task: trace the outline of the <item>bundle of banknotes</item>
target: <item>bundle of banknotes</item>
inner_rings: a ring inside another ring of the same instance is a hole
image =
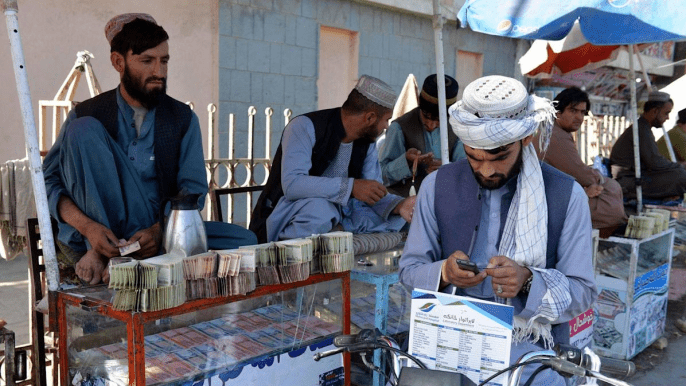
[[[313,243],[311,239],[307,238],[300,239],[295,239],[279,241],[274,243],[277,253],[277,265],[280,277],[281,283],[290,283],[305,280],[310,276],[310,265],[313,255]]]
[[[241,250],[254,250],[255,264],[259,285],[275,285],[281,283],[279,277],[277,267],[277,254],[276,249],[273,243],[244,246],[240,247]]]
[[[177,306],[185,302],[185,282],[183,274],[183,256],[175,252],[142,260],[135,260],[124,257],[112,258],[109,267],[110,278],[109,287],[116,290],[112,305],[115,310],[138,311],[155,311]]]
[[[354,261],[353,234],[350,232],[345,232],[338,231],[319,235],[321,252],[321,268],[323,273],[329,273],[349,271],[353,268]]]

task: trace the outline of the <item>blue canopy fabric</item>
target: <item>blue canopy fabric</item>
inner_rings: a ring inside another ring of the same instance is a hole
[[[650,43],[664,41],[686,39],[686,0],[562,0],[558,1],[546,0],[467,0],[457,15],[462,26],[483,33],[514,38],[529,39],[560,40],[568,34],[574,23],[578,19],[583,34],[589,42],[595,45],[608,45]]]

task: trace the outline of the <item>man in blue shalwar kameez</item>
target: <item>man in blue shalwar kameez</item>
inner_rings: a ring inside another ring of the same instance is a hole
[[[269,179],[252,215],[251,228],[258,236],[259,241],[271,241],[304,237],[328,232],[338,226],[344,230],[356,233],[399,231],[411,218],[414,198],[405,199],[388,193],[381,182],[381,172],[374,140],[388,125],[396,95],[388,85],[375,78],[363,75],[341,108],[317,111],[296,117],[285,128],[281,143],[277,150]]]
[[[588,309],[597,297],[592,261],[592,242],[590,212],[585,192],[573,178],[538,161],[532,142],[533,134],[540,130],[543,143],[540,148],[546,149],[555,117],[555,109],[549,100],[528,95],[524,86],[512,78],[490,76],[476,80],[466,87],[462,101],[450,107],[451,126],[464,145],[467,158],[442,167],[424,180],[419,192],[413,220],[399,265],[401,282],[412,287],[505,303],[514,307],[514,326],[510,362],[516,361],[522,354],[569,341],[569,320]],[[547,369],[536,376],[534,385],[565,385],[564,378]],[[472,261],[481,270],[478,274],[459,268],[456,259]],[[524,379],[531,375],[536,366],[526,366]]]
[[[109,258],[120,255],[119,248],[138,241],[141,249],[132,255],[138,259],[160,254],[162,237],[161,209],[166,199],[175,196],[181,191],[200,196],[198,204],[202,207],[208,189],[202,147],[202,139],[197,116],[184,104],[166,95],[167,64],[169,60],[168,35],[149,14],[123,14],[110,19],[105,28],[105,34],[111,47],[111,63],[120,75],[121,86],[79,104],[70,112],[55,143],[46,157],[43,165],[50,212],[58,223],[57,245],[66,257],[60,261],[61,268],[72,266],[80,279],[91,284],[108,281],[107,266]],[[224,223],[237,245],[255,243],[255,237],[247,230]]]

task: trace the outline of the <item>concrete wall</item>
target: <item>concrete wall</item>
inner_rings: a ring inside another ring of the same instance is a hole
[[[198,0],[191,2],[180,0],[150,0],[143,2],[132,0],[121,0],[114,2],[79,0],[20,0],[18,17],[29,80],[33,106],[38,124],[38,99],[52,99],[73,65],[78,51],[87,50],[96,55],[91,64],[103,90],[113,89],[119,82],[118,75],[111,66],[109,59],[109,47],[103,32],[106,22],[115,15],[127,12],[149,12],[166,30],[170,36],[170,61],[168,79],[168,94],[182,101],[194,101],[202,126],[206,128],[207,114],[206,105],[218,100],[217,85],[218,60],[217,55],[218,19],[217,2],[213,0]],[[0,161],[25,157],[23,129],[15,83],[8,37],[3,14],[0,31],[0,134]],[[89,97],[85,77],[83,77],[74,100],[83,100]]]
[[[225,157],[228,126],[228,114],[235,113],[238,132],[236,140],[236,156],[246,156],[247,109],[252,105],[256,106],[258,113],[256,125],[259,131],[255,137],[256,157],[264,157],[264,110],[268,105],[275,109],[275,131],[272,135],[272,153],[276,150],[283,125],[282,110],[287,107],[293,109],[293,116],[317,109],[317,96],[327,90],[317,90],[319,39],[320,25],[345,29],[359,32],[359,74],[368,74],[385,80],[399,93],[408,74],[413,73],[420,84],[426,76],[436,72],[434,46],[434,38],[431,17],[424,13],[411,13],[397,8],[403,2],[395,2],[396,8],[386,1],[311,0],[219,0],[219,154]],[[483,75],[499,74],[513,76],[515,67],[516,40],[480,34],[464,29],[457,30],[454,22],[449,22],[444,28],[445,74],[455,76],[455,57],[458,49],[484,54]]]

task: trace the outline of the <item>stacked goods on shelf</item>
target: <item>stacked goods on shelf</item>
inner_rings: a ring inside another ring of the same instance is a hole
[[[220,250],[214,251],[219,255],[220,261],[219,279],[225,278],[226,285],[225,289],[227,296],[242,295],[255,290],[257,282],[256,265],[256,257],[258,253],[256,249],[233,249],[231,250]]]
[[[320,235],[314,234],[307,238],[312,241],[313,245],[313,256],[310,265],[310,274],[317,274],[322,272],[321,263],[321,246]]]
[[[278,272],[276,267],[277,263],[276,249],[273,243],[266,243],[257,245],[243,246],[239,248],[242,249],[255,250],[255,262],[258,281],[259,285],[275,285],[280,283]]]
[[[641,239],[661,232],[669,228],[670,212],[666,210],[656,209],[649,209],[648,212],[641,215],[634,215],[630,216],[624,237]]]
[[[313,244],[312,240],[308,238],[302,239],[295,239],[279,241],[274,243],[276,248],[277,262],[280,278],[282,283],[291,283],[306,280],[310,274],[310,263],[313,257]]]
[[[109,266],[110,276],[109,288],[116,290],[112,307],[116,310],[141,312],[154,311],[175,307],[184,303],[186,299],[186,289],[183,277],[183,257],[178,254],[172,253],[138,261],[120,262],[126,260],[118,259]]]
[[[354,263],[353,234],[350,232],[330,232],[319,236],[320,240],[321,254],[321,267],[323,273],[328,273],[348,271],[352,269]]]
[[[210,251],[205,253],[184,257],[183,262],[183,272],[186,283],[186,296],[190,299],[211,298],[224,295],[223,287],[218,279],[218,258],[215,252]]]

